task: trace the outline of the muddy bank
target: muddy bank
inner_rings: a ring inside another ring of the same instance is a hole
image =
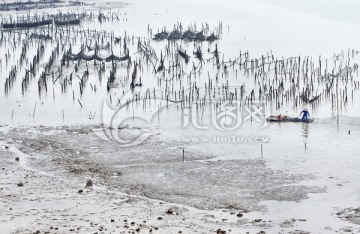
[[[193,211],[185,207],[148,199],[141,197],[128,195],[107,189],[98,178],[94,178],[93,185],[86,186],[87,178],[64,172],[62,177],[35,169],[30,166],[37,165],[40,159],[34,155],[27,156],[10,151],[17,151],[12,148],[5,150],[1,149],[0,153],[2,160],[0,192],[0,202],[2,209],[0,216],[2,233],[92,233],[96,232],[105,233],[145,232],[166,233],[174,232],[191,233],[195,230],[206,230],[214,233],[220,225],[214,220],[222,220],[222,216],[231,216],[228,214],[211,215],[201,211]],[[191,221],[197,218],[203,218],[200,223]],[[207,224],[208,219],[212,224]]]
[[[240,160],[218,161],[212,160],[216,155],[205,155],[194,150],[187,150],[185,163],[182,161],[181,152],[177,147],[178,142],[165,141],[159,136],[152,137],[142,144],[132,148],[124,149],[99,139],[92,131],[93,127],[61,127],[57,128],[39,127],[15,128],[1,134],[1,148],[0,153],[2,160],[0,198],[3,209],[8,211],[0,215],[3,231],[23,233],[40,231],[65,233],[72,232],[85,233],[97,231],[104,232],[151,231],[159,233],[192,233],[196,231],[202,233],[225,231],[229,232],[237,230],[266,231],[279,227],[289,232],[293,231],[308,220],[290,218],[280,223],[262,217],[261,212],[266,212],[266,206],[260,205],[261,201],[272,200],[287,202],[300,202],[308,197],[310,193],[324,193],[326,189],[317,187],[298,185],[299,182],[313,179],[312,175],[290,175],[286,173],[269,169],[262,160]]]
[[[347,208],[340,211],[336,213],[337,216],[342,219],[352,223],[360,225],[360,207],[358,208]]]
[[[14,129],[7,134],[22,152],[28,154],[41,155],[43,159],[40,164],[42,170],[54,172],[65,171],[78,176],[99,177],[109,189],[166,201],[188,205],[201,209],[232,208],[255,211],[264,211],[265,207],[258,205],[260,201],[266,200],[287,201],[300,201],[307,198],[309,193],[325,192],[324,188],[296,185],[301,181],[314,179],[311,175],[300,174],[292,175],[269,169],[262,160],[241,160],[213,161],[214,155],[209,155],[193,149],[186,149],[186,161],[182,161],[182,142],[166,141],[159,136],[153,136],[142,144],[129,148],[121,148],[115,143],[104,141],[94,134],[91,127],[60,128],[55,129],[40,127],[26,130],[20,128]],[[132,129],[123,129],[126,131],[131,133]]]

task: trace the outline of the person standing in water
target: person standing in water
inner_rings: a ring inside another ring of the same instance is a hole
[[[303,117],[302,115],[302,120],[303,122],[307,122],[309,120],[310,116],[309,112],[308,111],[306,107],[300,114],[301,115],[302,113]]]

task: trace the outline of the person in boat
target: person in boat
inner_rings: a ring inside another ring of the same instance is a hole
[[[307,122],[310,118],[310,115],[306,107],[300,114],[301,116],[302,114],[302,120],[303,122]]]

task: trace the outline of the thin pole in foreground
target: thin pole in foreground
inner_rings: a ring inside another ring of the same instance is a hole
[[[185,151],[183,147],[183,162],[185,162]]]

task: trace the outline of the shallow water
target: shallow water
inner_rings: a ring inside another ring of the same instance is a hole
[[[220,53],[230,60],[238,55],[240,51],[248,51],[253,59],[272,51],[275,57],[283,57],[311,55],[316,61],[319,55],[323,59],[331,59],[333,54],[339,54],[342,50],[346,54],[348,49],[357,49],[358,24],[342,22],[321,18],[316,15],[295,11],[256,1],[251,3],[247,1],[226,2],[221,6],[217,3],[212,2],[203,7],[201,2],[195,4],[185,1],[172,1],[164,3],[159,1],[131,2],[129,6],[118,10],[124,19],[114,26],[111,22],[101,24],[97,21],[89,23],[83,22],[82,29],[90,28],[114,30],[116,36],[123,36],[125,31],[128,35],[138,37],[148,37],[147,31],[148,25],[154,32],[165,27],[170,30],[178,21],[184,26],[195,23],[199,26],[204,23],[208,23],[211,29],[223,21],[223,33],[222,38],[218,43]],[[25,72],[21,73],[16,81],[12,90],[6,95],[1,91],[0,107],[2,107],[1,122],[6,124],[49,125],[75,124],[92,123],[102,121],[98,118],[106,93],[106,83],[108,71],[100,83],[96,76],[90,78],[89,83],[99,88],[95,94],[87,84],[84,94],[80,96],[78,84],[74,82],[73,87],[66,94],[62,94],[58,82],[54,87],[50,86],[47,94],[39,97],[37,90],[37,78],[32,80],[28,90],[23,97],[21,93],[21,78]],[[359,92],[354,92],[354,102],[349,102],[346,108],[341,110],[340,114],[355,116],[360,115],[355,105],[359,99]],[[12,65],[16,63],[17,56],[15,52],[8,65],[5,64],[4,54],[1,55],[1,71],[2,77],[7,76]],[[324,105],[312,111],[316,117],[329,117],[335,114],[329,106]],[[153,74],[143,73],[143,91],[156,85],[156,80]],[[287,111],[292,114],[299,112],[289,105],[283,108],[283,112]],[[151,42],[158,52],[163,49],[164,43]],[[251,83],[246,79],[237,79],[236,84]],[[90,121],[88,117],[90,113],[97,113],[94,120]],[[81,99],[84,108],[80,108],[77,98]],[[132,48],[131,54],[136,56],[136,49]],[[0,89],[4,91],[4,80],[0,85]],[[72,89],[75,93],[75,100],[73,100]],[[54,46],[47,42],[47,48]],[[192,46],[185,42],[183,46]],[[74,52],[80,49],[74,46]],[[119,89],[117,94],[121,93],[123,89]],[[126,86],[123,91],[129,91]],[[204,42],[204,51],[207,47]],[[47,60],[46,54],[43,63]],[[102,52],[105,57],[107,52]],[[206,76],[206,70],[202,73]],[[33,118],[35,108],[35,114],[36,118]],[[265,12],[272,12],[266,15]],[[18,51],[22,49],[20,45]],[[349,90],[349,100],[351,95]],[[65,116],[63,121],[63,111]]]

